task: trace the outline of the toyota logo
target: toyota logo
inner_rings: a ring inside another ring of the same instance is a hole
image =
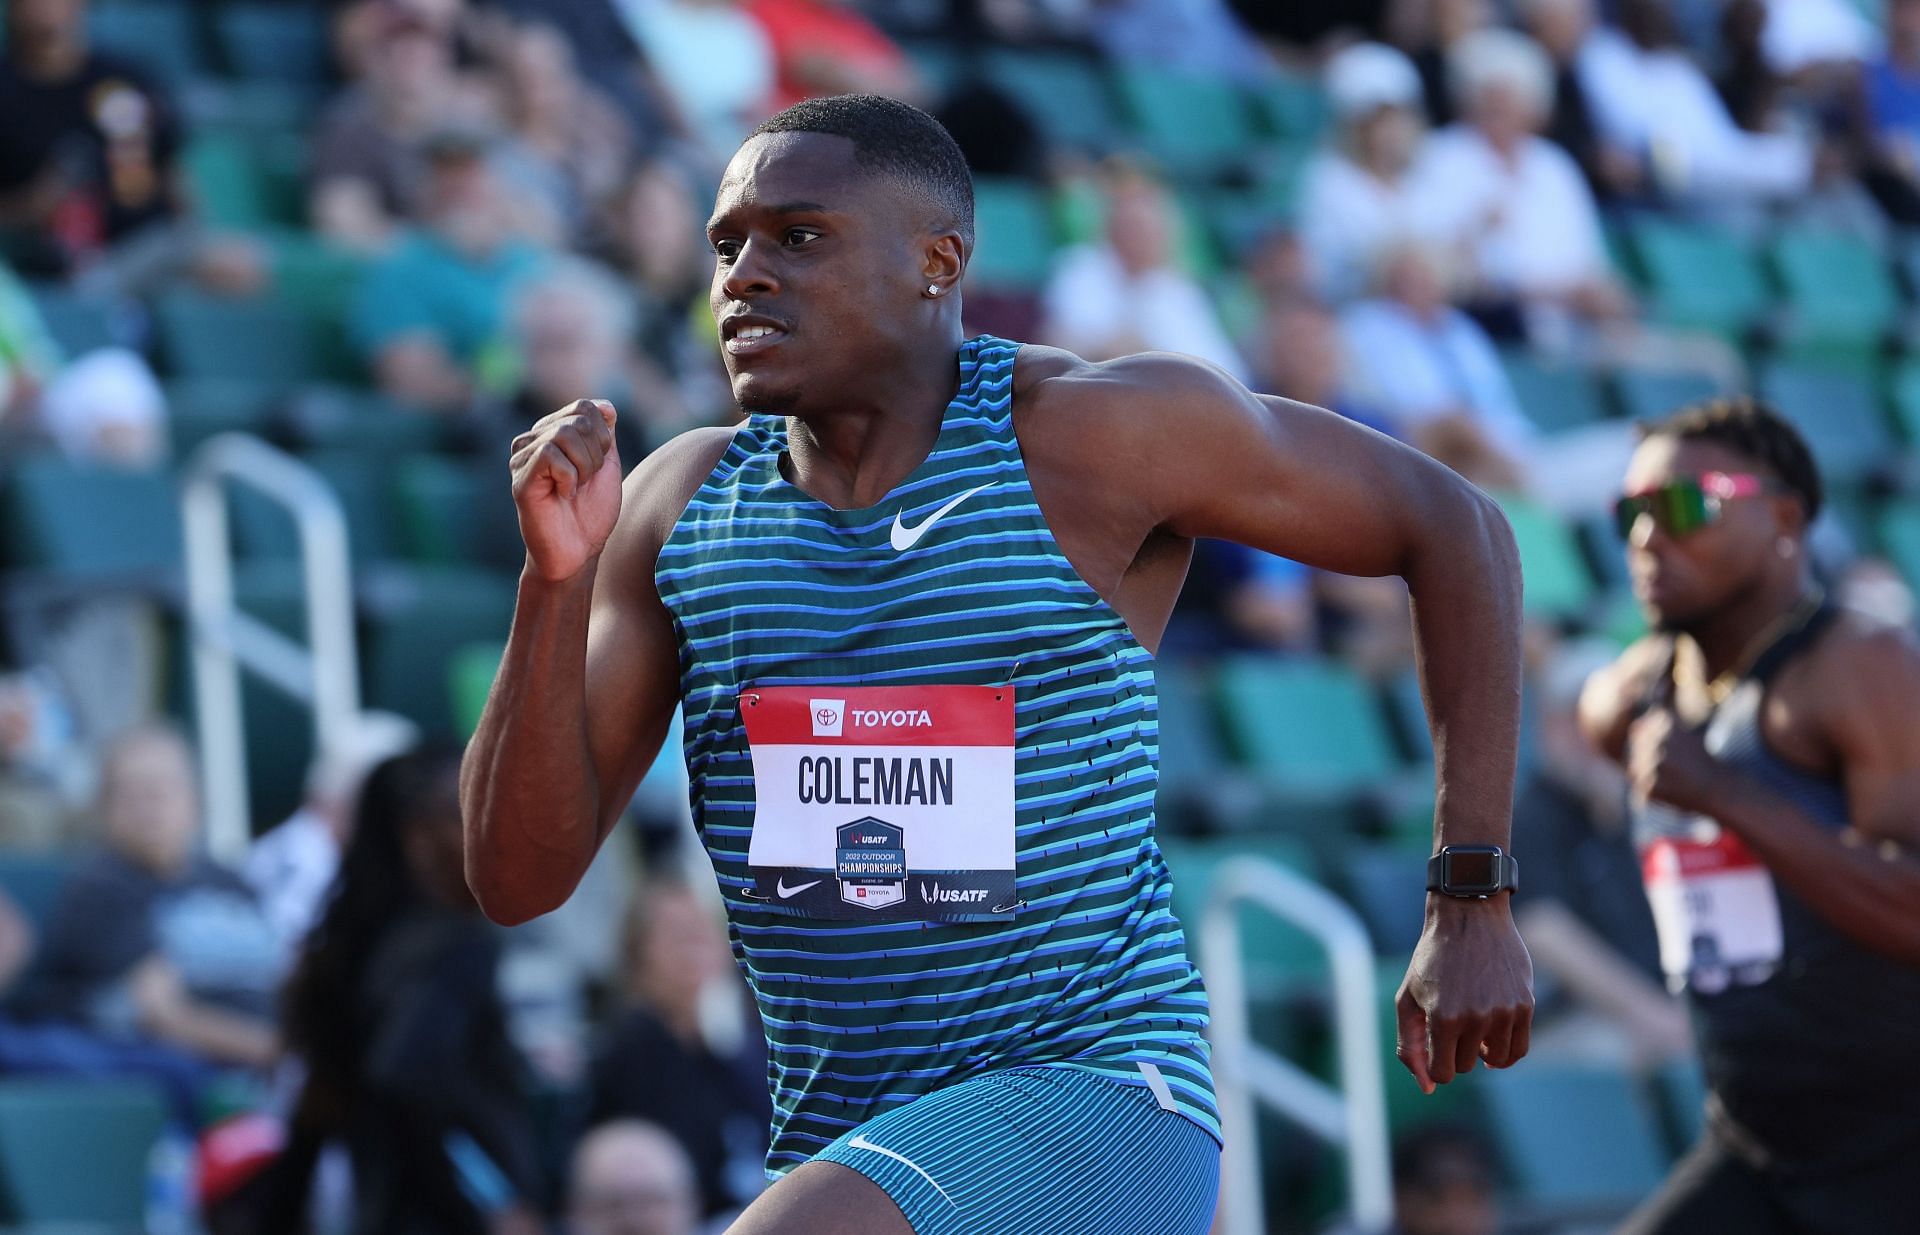
[[[838,719],[838,713],[832,709],[822,708],[816,711],[815,715],[817,723],[823,727],[831,727],[835,725]]]

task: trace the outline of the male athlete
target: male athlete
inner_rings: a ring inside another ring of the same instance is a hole
[[[517,923],[561,904],[618,817],[680,705],[695,813],[768,1034],[775,1108],[769,1188],[736,1223],[733,1235],[1198,1235],[1212,1219],[1219,1160],[1201,984],[1187,956],[1152,830],[1157,726],[1152,660],[1197,535],[1229,538],[1337,572],[1404,575],[1413,597],[1441,781],[1437,836],[1470,866],[1507,841],[1517,722],[1519,577],[1510,535],[1493,503],[1432,461],[1330,413],[1250,393],[1209,365],[1157,354],[1091,365],[1063,352],[962,334],[960,290],[973,242],[970,173],[946,131],[905,104],[853,95],[798,104],[760,126],[727,168],[707,232],[718,260],[710,299],[744,425],[684,434],[621,478],[609,404],[583,400],[515,440],[511,473],[527,554],[508,652],[464,768],[469,880],[491,917]],[[1527,1050],[1531,969],[1502,895],[1436,896],[1401,997],[1402,1056],[1423,1089]]]
[[[1920,853],[1920,647],[1909,633],[1836,608],[1811,580],[1803,536],[1823,497],[1812,459],[1798,432],[1767,406],[1743,398],[1698,405],[1652,427],[1631,461],[1618,511],[1636,594],[1655,631],[1590,680],[1581,704],[1588,735],[1629,769],[1640,806],[1635,826],[1667,975],[1688,992],[1710,1091],[1705,1136],[1627,1229],[1637,1235],[1876,1235],[1915,1228],[1912,1172],[1920,1154]]]

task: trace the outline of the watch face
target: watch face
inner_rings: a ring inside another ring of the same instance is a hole
[[[1445,856],[1444,884],[1450,891],[1473,893],[1498,891],[1499,875],[1496,851],[1450,850]]]

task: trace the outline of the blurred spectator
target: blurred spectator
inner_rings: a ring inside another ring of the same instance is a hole
[[[1386,39],[1410,56],[1421,77],[1426,115],[1434,125],[1444,125],[1456,119],[1460,103],[1450,81],[1450,58],[1461,40],[1492,25],[1495,16],[1490,0],[1390,0],[1385,21]]]
[[[1095,0],[1090,29],[1106,54],[1114,60],[1192,76],[1220,76],[1249,85],[1273,70],[1272,62],[1224,0]]]
[[[1396,1219],[1389,1235],[1494,1235],[1502,1229],[1500,1209],[1495,1193],[1497,1177],[1492,1153],[1478,1135],[1466,1129],[1434,1123],[1404,1134],[1395,1143],[1393,1154],[1394,1199]]]
[[[1554,337],[1562,334],[1566,315],[1599,320],[1624,314],[1629,303],[1610,273],[1593,198],[1572,156],[1537,134],[1552,111],[1553,68],[1545,53],[1526,36],[1507,30],[1484,30],[1461,40],[1452,51],[1450,75],[1465,120],[1430,137],[1415,173],[1419,194],[1446,233],[1468,252],[1477,287],[1474,299],[1518,305],[1528,335]]]
[[[1246,372],[1202,287],[1173,265],[1175,209],[1165,189],[1137,171],[1121,167],[1108,172],[1105,184],[1105,243],[1073,247],[1062,254],[1044,292],[1044,339],[1091,360],[1104,360],[1148,350],[1180,352],[1211,362],[1244,380]]]
[[[1884,209],[1896,221],[1909,226],[1920,222],[1920,0],[1890,0],[1887,8],[1885,49],[1864,67],[1857,113],[1866,149],[1864,181]]]
[[[520,1081],[524,1066],[511,1047],[495,986],[500,942],[471,899],[463,874],[457,750],[434,746],[385,761],[366,779],[333,897],[303,952],[286,997],[287,1042],[309,1069],[287,1150],[290,1161],[312,1155],[324,1138],[344,1140],[352,1161],[357,1233],[528,1235],[541,1229],[530,1207],[539,1190],[530,1122]],[[297,1192],[302,1181],[283,1173],[281,1185]]]
[[[52,674],[43,669],[19,669],[0,660],[0,845],[13,850],[46,850],[67,843],[68,804],[77,766],[85,762],[72,738],[72,720],[65,707]]]
[[[716,170],[726,163],[754,126],[769,113],[776,86],[775,50],[762,27],[733,0],[616,0],[621,14],[710,165]],[[715,48],[726,48],[725,56],[712,54]]]
[[[1391,436],[1396,430],[1392,421],[1371,411],[1352,397],[1338,316],[1314,300],[1298,299],[1270,307],[1246,350],[1254,359],[1253,389],[1330,410]]]
[[[1300,233],[1323,295],[1342,301],[1361,292],[1380,249],[1397,241],[1432,231],[1430,207],[1416,194],[1410,172],[1426,131],[1420,109],[1420,80],[1412,64],[1400,51],[1381,44],[1363,43],[1345,49],[1328,61],[1323,80],[1338,123],[1333,144],[1315,154],[1305,173],[1299,216]]]
[[[250,848],[242,871],[269,920],[289,945],[297,945],[317,922],[338,871],[341,852],[349,837],[361,784],[372,768],[414,745],[419,735],[413,724],[390,712],[362,712],[339,742],[320,752],[310,767],[304,800],[294,814],[255,840]]]
[[[704,1213],[711,1215],[744,1205],[764,1186],[763,1164],[771,1112],[766,1083],[766,1052],[759,1024],[749,1016],[745,989],[733,963],[718,913],[687,884],[655,879],[637,894],[628,930],[627,985],[632,1004],[611,1029],[592,1067],[588,1123],[624,1118],[649,1119],[671,1132],[693,1157]]]
[[[700,1210],[692,1163],[681,1144],[658,1125],[638,1120],[615,1120],[590,1130],[574,1149],[568,1190],[566,1235],[695,1235]]]
[[[101,348],[68,363],[48,385],[40,402],[39,417],[41,428],[66,457],[78,463],[145,471],[163,464],[168,452],[166,395],[142,355],[125,348]]]
[[[378,0],[361,8],[373,37],[365,52],[364,76],[328,105],[313,131],[310,210],[313,226],[324,236],[355,249],[378,251],[393,243],[402,225],[426,216],[432,175],[425,147],[430,137],[455,125],[479,125],[483,118],[482,99],[456,74],[450,41],[412,6]]]
[[[879,94],[924,106],[929,102],[927,88],[903,50],[847,0],[746,0],[743,6],[763,28],[775,59],[777,79],[769,110],[778,110],[808,98],[840,94]]]
[[[1524,462],[1534,442],[1534,429],[1524,417],[1490,339],[1473,320],[1447,302],[1445,274],[1438,253],[1416,243],[1402,243],[1383,254],[1377,276],[1378,296],[1347,309],[1340,318],[1348,372],[1356,395],[1385,417],[1399,435],[1484,488],[1511,491],[1524,488]]]
[[[1596,196],[1603,201],[1639,198],[1646,190],[1647,170],[1642,151],[1619,142],[1613,135],[1602,132],[1581,76],[1582,58],[1595,33],[1595,0],[1521,0],[1527,30],[1551,59],[1555,74],[1552,111],[1543,134],[1571,154],[1585,174]]]
[[[216,291],[245,292],[256,290],[264,276],[260,255],[252,244],[195,231],[176,163],[183,138],[172,104],[138,67],[92,48],[87,32],[87,0],[13,0],[6,10],[4,59],[0,59],[0,248],[10,249],[16,266],[33,275],[58,277],[86,270],[97,283],[124,291],[144,290],[176,274],[187,274]]]
[[[611,274],[582,260],[568,259],[556,262],[525,283],[516,294],[509,321],[520,358],[521,383],[512,403],[512,433],[520,432],[544,416],[580,398],[607,398],[621,412],[615,430],[623,464],[631,465],[682,426],[683,415],[671,386],[652,371],[646,377],[650,398],[636,398],[637,371],[644,363],[633,347],[635,316],[633,299]]]
[[[507,52],[502,80],[510,141],[506,147],[512,179],[520,191],[538,196],[545,209],[567,234],[579,234],[595,211],[621,187],[632,165],[635,141],[624,117],[596,88],[580,79],[568,44],[553,27],[534,23],[514,32]]]
[[[641,402],[638,413],[650,423],[650,446],[684,427],[733,413],[733,401],[721,368],[707,295],[714,261],[704,233],[705,212],[685,171],[663,159],[639,168],[611,208],[606,258],[622,275],[635,304],[634,339],[645,362],[635,393]]]
[[[494,8],[516,21],[549,24],[563,34],[583,75],[621,110],[644,154],[651,155],[662,139],[685,139],[641,53],[640,46],[616,6],[615,0],[494,0]]]
[[[1650,1069],[1691,1050],[1692,1042],[1686,1007],[1663,986],[1652,917],[1640,884],[1640,861],[1628,831],[1628,793],[1625,773],[1587,743],[1578,726],[1577,705],[1587,675],[1612,661],[1610,647],[1569,644],[1555,651],[1534,680],[1535,762],[1520,787],[1514,812],[1514,848],[1527,856],[1528,879],[1514,898],[1514,915],[1542,978],[1542,1000],[1535,1014],[1534,1054]]]
[[[1795,77],[1863,61],[1877,49],[1878,37],[1871,22],[1857,6],[1845,0],[1757,0],[1764,12],[1761,45],[1770,67],[1777,73]]]
[[[1737,199],[1785,199],[1808,189],[1813,175],[1813,150],[1805,140],[1794,135],[1746,132],[1738,125],[1700,67],[1681,44],[1671,16],[1663,0],[1623,0],[1619,7],[1620,29],[1594,28],[1583,41],[1577,60],[1578,77],[1601,131],[1609,141],[1645,160],[1663,191],[1683,200],[1710,202]]]
[[[46,930],[42,1011],[55,1018],[78,1023],[111,1040],[145,1039],[173,1046],[214,1063],[264,1068],[279,1052],[271,1017],[273,998],[286,967],[286,952],[241,878],[197,853],[201,808],[189,746],[176,731],[149,726],[122,735],[105,757],[100,798],[103,848],[77,870],[60,895]]]
[[[40,393],[59,368],[62,360],[61,349],[49,332],[40,311],[27,290],[5,263],[0,261],[0,444],[31,432],[33,415]]]
[[[429,171],[423,228],[414,231],[366,274],[351,314],[349,331],[384,392],[404,404],[437,413],[467,409],[482,388],[504,394],[512,381],[505,338],[507,309],[515,287],[539,268],[542,255],[519,235],[513,209],[489,160],[490,142],[474,132],[445,130],[427,143]]]
[[[1302,55],[1313,56],[1327,46],[1379,35],[1392,0],[1294,0],[1286,4],[1274,4],[1267,0],[1230,0],[1236,15],[1251,31],[1290,60]]]

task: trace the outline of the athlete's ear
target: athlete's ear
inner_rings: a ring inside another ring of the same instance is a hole
[[[1798,495],[1791,493],[1773,495],[1770,502],[1778,534],[1799,537],[1805,533],[1807,526],[1805,509]]]
[[[968,254],[963,239],[956,230],[942,229],[928,235],[923,251],[923,262],[920,280],[933,295],[947,295],[958,281],[965,267]],[[937,286],[938,292],[930,291]]]

